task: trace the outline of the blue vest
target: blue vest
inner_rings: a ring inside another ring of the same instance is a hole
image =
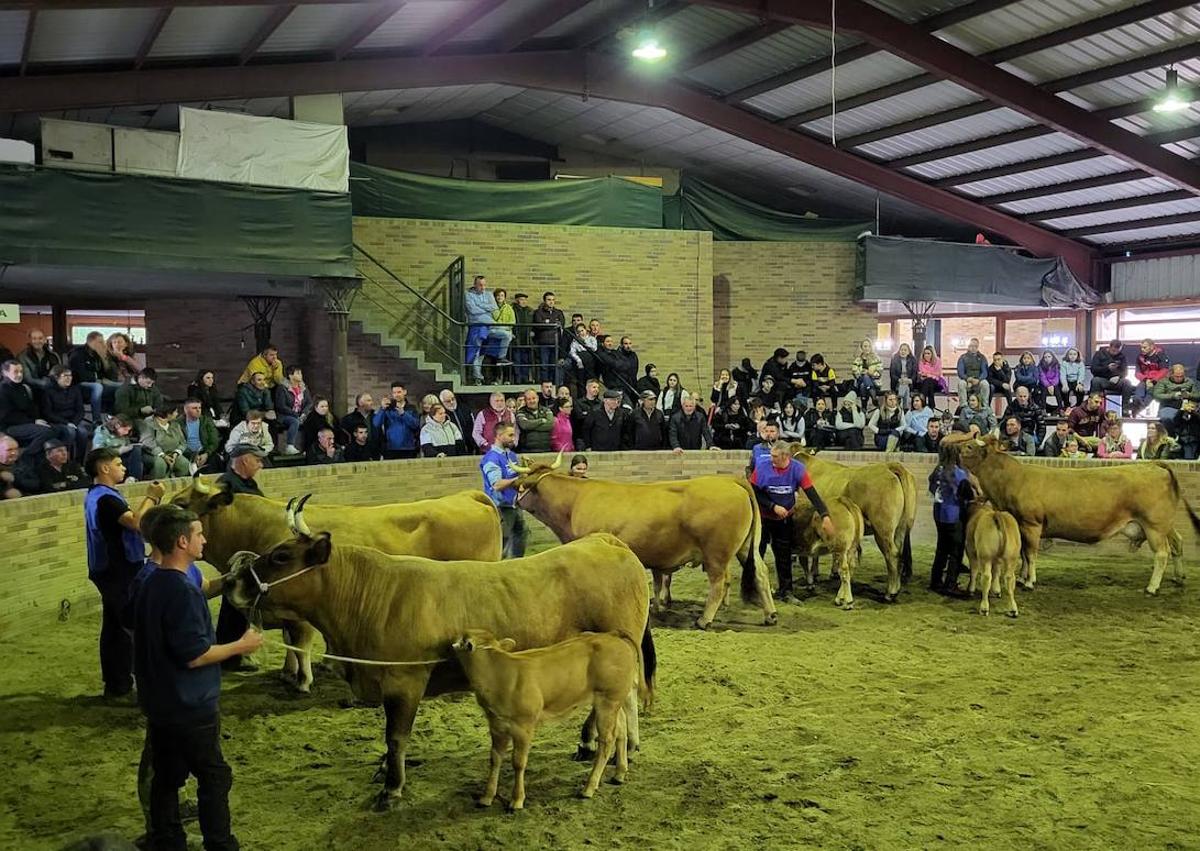
[[[105,496],[113,496],[125,503],[124,497],[116,490],[107,486],[95,485],[86,494],[84,505],[89,578],[95,579],[107,573],[109,566],[107,545],[99,528],[97,515],[99,500]],[[145,545],[142,536],[137,532],[121,527],[122,543],[126,559],[131,565],[140,566],[145,558]]]
[[[493,447],[482,458],[480,464],[483,481],[483,488],[488,497],[499,507],[513,507],[516,503],[517,489],[513,487],[502,491],[496,491],[489,480],[485,469],[490,463],[499,466],[501,479],[510,479],[516,476],[515,472],[511,470],[510,464],[517,461],[516,455],[509,450],[503,450]]]

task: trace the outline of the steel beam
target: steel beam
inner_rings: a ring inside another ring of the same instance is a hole
[[[1045,221],[1095,213],[1134,208],[1154,204],[1190,199],[1197,197],[1185,189],[1164,192],[1065,207],[1059,207],[1016,216],[1024,221]]]
[[[135,56],[133,66],[135,70],[140,69],[143,65],[173,10],[170,6],[159,10],[159,11],[143,39]]]
[[[508,0],[478,0],[463,14],[459,16],[427,39],[420,54],[427,57],[434,54],[448,43],[504,4]]]
[[[357,27],[342,40],[333,50],[333,59],[341,60],[391,18],[407,4],[408,0],[389,0],[380,5]]]
[[[673,70],[677,73],[684,73],[695,68],[702,66],[778,33],[789,28],[789,24],[772,21],[764,21],[733,34],[710,46],[685,57],[673,65]]]
[[[245,65],[250,60],[261,46],[295,10],[296,6],[292,5],[283,5],[273,8],[263,23],[242,48],[239,57],[239,65]]]
[[[25,31],[23,35],[23,39],[19,65],[19,76],[25,76],[29,58],[34,32],[37,20],[38,11],[36,8],[29,10],[26,20]]]
[[[592,0],[556,0],[537,7],[504,30],[494,41],[492,48],[494,52],[509,52],[518,48],[523,44],[560,21],[587,5]]]
[[[1133,220],[1121,221],[1068,229],[1057,231],[1061,235],[1073,238],[1120,231],[1145,229],[1169,225],[1196,222],[1200,222],[1200,210],[1171,215],[1142,218]]]

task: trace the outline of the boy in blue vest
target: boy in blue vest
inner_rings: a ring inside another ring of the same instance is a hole
[[[139,702],[146,716],[153,769],[150,792],[150,849],[185,849],[187,842],[180,818],[178,793],[190,773],[197,778],[199,818],[206,851],[237,851],[239,843],[231,831],[228,800],[233,773],[222,757],[218,698],[221,678],[220,662],[233,655],[254,652],[262,643],[262,635],[250,627],[237,641],[218,646],[206,597],[188,574],[194,562],[202,558],[205,539],[199,519],[194,513],[179,509],[152,521],[147,528],[161,562],[140,584],[134,604],[134,646]]]
[[[823,532],[828,538],[834,534],[834,528],[825,504],[813,485],[804,465],[791,457],[788,445],[778,442],[771,450],[770,456],[758,459],[749,480],[753,487],[762,516],[762,535],[765,540],[770,540],[778,578],[777,599],[786,603],[798,602],[793,593],[792,560],[794,533],[794,515],[797,491],[803,491],[822,519]]]
[[[135,511],[115,487],[124,480],[126,473],[120,454],[113,448],[102,448],[91,451],[85,460],[85,470],[94,483],[84,499],[84,505],[89,578],[100,592],[102,603],[102,622],[99,643],[100,658],[105,698],[121,698],[133,691],[132,648],[129,636],[122,625],[122,612],[129,598],[130,586],[145,560],[145,543],[138,529],[142,514],[160,502],[165,490],[158,481],[150,482]]]
[[[525,551],[527,530],[522,511],[516,501],[518,473],[511,468],[519,462],[512,448],[516,441],[516,434],[513,424],[501,422],[496,427],[493,445],[480,461],[484,491],[499,509],[503,541],[502,558],[523,558]]]

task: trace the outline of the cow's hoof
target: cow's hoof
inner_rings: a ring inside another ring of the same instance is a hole
[[[854,610],[854,604],[852,601],[850,602],[843,603],[842,610],[848,612]]]
[[[701,618],[698,618],[695,622],[696,627],[701,630],[707,630],[711,624],[711,621],[705,621]]]
[[[773,626],[778,624],[778,612],[772,612],[765,615],[762,623],[767,626]]]
[[[625,784],[625,777],[615,776],[610,777],[608,781],[609,785],[615,785],[619,786]]]
[[[1010,611],[1006,612],[1006,616],[1013,619],[1018,619],[1018,612],[1014,610],[1015,611]]]
[[[579,794],[579,798],[583,800],[591,800],[594,796],[594,790],[583,788]]]
[[[891,604],[897,603],[898,594],[896,593],[889,594],[885,593],[883,597],[884,602]]]
[[[399,808],[401,801],[401,793],[397,791],[382,790],[376,797],[373,809],[377,812],[381,813],[394,811]]]
[[[985,617],[989,615],[989,610],[984,609],[980,609],[979,614]]]
[[[1145,594],[1149,596],[1157,596],[1157,590],[1147,587],[1144,591]]]
[[[483,809],[488,808],[492,805],[494,798],[482,798],[482,797],[476,800],[476,807]]]
[[[298,684],[297,689],[299,693],[307,695],[311,694],[311,683],[307,684]]]
[[[575,752],[571,757],[572,761],[581,762],[591,762],[595,759],[596,752],[594,749],[588,748],[585,744],[579,743]]]
[[[521,802],[509,802],[506,806],[506,812],[510,813],[514,813],[518,811],[522,811],[524,809],[524,805],[523,801]]]

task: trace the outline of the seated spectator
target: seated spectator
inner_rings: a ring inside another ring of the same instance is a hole
[[[274,387],[272,403],[276,421],[282,428],[286,429],[284,455],[300,454],[298,448],[301,423],[308,419],[313,407],[313,400],[304,381],[302,369],[295,365],[289,365],[284,370],[285,380]],[[305,430],[304,446],[308,446],[315,442],[315,433],[320,424],[314,421],[313,426]]]
[[[959,358],[957,363],[958,391],[960,409],[965,408],[967,404],[967,398],[972,395],[980,397],[980,401],[986,403],[990,398],[990,386],[987,380],[988,372],[988,364],[985,358],[979,351],[979,338],[970,338],[967,350]]]
[[[1044,350],[1038,363],[1039,393],[1034,395],[1034,399],[1045,409],[1049,410],[1049,399],[1054,398],[1056,410],[1061,414],[1065,409],[1065,403],[1061,379],[1061,365],[1052,351]]]
[[[1023,387],[1027,388],[1033,401],[1040,406],[1045,403],[1041,396],[1041,385],[1038,367],[1032,352],[1025,351],[1020,355],[1017,367],[1013,374],[1013,389]]]
[[[110,335],[107,339],[107,345],[110,356],[117,369],[119,381],[123,384],[128,384],[134,382],[143,369],[134,356],[134,347],[132,341],[128,335],[122,332],[117,332]]]
[[[911,410],[907,412],[905,425],[901,432],[901,448],[914,447],[919,439],[927,433],[929,422],[935,418],[936,410],[926,406],[924,396],[920,393],[913,393],[911,403]]]
[[[1117,421],[1112,421],[1107,423],[1105,434],[1099,441],[1096,450],[1097,457],[1104,458],[1131,459],[1133,455],[1133,449],[1131,441],[1123,434],[1121,422]]]
[[[557,452],[574,452],[574,441],[572,423],[572,416],[574,405],[572,399],[568,398],[560,402],[555,416],[551,436],[550,450]]]
[[[718,449],[713,432],[709,425],[707,416],[698,406],[695,399],[686,393],[681,399],[680,407],[671,417],[668,422],[668,444],[674,453],[679,454],[686,450]]]
[[[816,352],[810,360],[810,374],[809,381],[813,394],[819,397],[824,397],[835,402],[838,396],[837,377],[835,371],[827,365],[822,354]]]
[[[1005,416],[1001,425],[999,439],[1001,447],[1010,454],[1017,455],[1034,456],[1038,453],[1034,437],[1024,430],[1020,420],[1015,416]]]
[[[205,413],[202,401],[189,397],[183,404],[183,416],[180,426],[184,437],[186,457],[198,472],[218,472],[218,466],[210,462],[216,461],[220,443],[220,433],[213,419]]]
[[[1066,442],[1070,434],[1070,428],[1066,420],[1060,420],[1050,432],[1049,430],[1040,447],[1040,454],[1045,457],[1060,457],[1065,449]]]
[[[891,384],[891,389],[899,395],[902,408],[908,408],[913,387],[918,375],[916,360],[908,343],[902,343],[891,359],[889,367],[889,376]]]
[[[1141,443],[1137,451],[1137,457],[1142,460],[1168,460],[1178,457],[1178,444],[1166,431],[1160,423],[1152,421],[1147,424],[1147,436]]]
[[[111,357],[103,335],[96,330],[87,335],[85,344],[74,349],[70,354],[68,362],[76,382],[84,393],[88,394],[93,422],[99,423],[104,407],[104,401],[113,399],[117,388],[121,386],[118,376],[117,366]]]
[[[514,329],[516,322],[516,317],[513,305],[507,303],[507,291],[502,288],[498,288],[493,291],[493,296],[496,308],[492,315],[492,323],[488,336],[495,340],[496,362],[498,366],[507,366],[512,363],[509,352],[514,336]]]
[[[419,451],[418,437],[421,425],[418,415],[407,404],[407,391],[403,382],[393,381],[390,396],[374,415],[373,424],[380,435],[380,449],[385,460],[417,458]]]
[[[353,440],[354,432],[360,425],[367,429],[369,442],[377,448],[378,440],[372,423],[375,411],[373,396],[369,393],[361,393],[355,397],[355,407],[341,419],[340,426],[343,433],[350,436],[350,440],[347,444],[347,449]]]
[[[1015,416],[1020,420],[1023,431],[1036,441],[1040,441],[1042,434],[1043,411],[1031,397],[1030,390],[1023,386],[1017,389],[1014,400],[1010,403],[1003,415],[1005,417]]]
[[[482,453],[486,454],[491,449],[495,436],[496,426],[501,423],[516,424],[515,413],[508,408],[504,394],[499,392],[494,392],[490,394],[488,406],[482,409],[475,417],[472,430],[472,437],[476,445]],[[520,433],[518,429],[516,438],[519,442]]]
[[[328,427],[322,427],[316,433],[315,439],[308,447],[306,451],[306,462],[311,465],[318,465],[342,463],[344,459],[343,450],[336,444],[334,430]]]
[[[1196,460],[1200,450],[1200,411],[1196,402],[1190,401],[1184,401],[1178,415],[1173,422],[1174,430],[1173,436],[1178,442],[1181,457],[1185,460]]]
[[[836,441],[836,414],[828,400],[823,397],[818,397],[813,407],[808,409],[805,414],[805,421],[806,445],[819,450],[833,445]]]
[[[1172,364],[1167,376],[1156,384],[1152,395],[1159,403],[1158,417],[1170,434],[1174,434],[1174,423],[1184,403],[1189,401],[1194,402],[1200,401],[1200,385],[1193,379],[1188,377],[1183,363]]]
[[[932,346],[924,346],[917,367],[917,377],[914,387],[926,400],[929,408],[936,410],[936,394],[940,392],[944,393],[949,390],[944,376],[941,360]]]
[[[1088,456],[1082,451],[1080,440],[1077,435],[1072,434],[1067,439],[1060,457],[1076,459],[1085,458]]]
[[[1071,432],[1090,448],[1094,448],[1099,439],[1100,434],[1099,425],[1103,417],[1104,396],[1099,393],[1092,393],[1083,403],[1070,411],[1067,420]]]
[[[759,386],[761,389],[761,381],[770,375],[774,384],[779,387],[786,386],[788,379],[790,354],[787,349],[780,347],[775,349],[771,357],[764,362],[758,377]],[[748,388],[747,393],[755,393],[758,392]]]
[[[544,381],[540,383],[540,389],[538,395],[540,405],[549,409],[552,414],[557,411],[559,400],[557,393],[555,384],[550,381]]]
[[[589,463],[587,457],[581,454],[578,454],[572,457],[570,464],[570,477],[575,478],[586,479],[589,467]]]
[[[987,378],[991,398],[1001,396],[1011,403],[1013,396],[1013,371],[1002,352],[995,352],[992,357],[992,362],[988,367]]]
[[[729,369],[721,369],[714,383],[710,397],[710,403],[724,410],[732,400],[744,398],[739,395],[739,384],[733,378]]]
[[[49,373],[50,385],[43,389],[40,405],[43,419],[55,429],[59,437],[72,451],[74,459],[79,462],[87,455],[94,429],[90,421],[86,420],[82,390],[73,384],[73,376],[69,368],[57,363]]]
[[[521,452],[546,452],[550,450],[552,433],[554,426],[554,415],[551,409],[541,404],[541,397],[537,391],[531,388],[525,391],[523,397],[523,406],[516,411],[516,420],[520,436],[519,444]]]
[[[1092,377],[1091,388],[1092,393],[1098,392],[1105,395],[1120,394],[1122,401],[1122,413],[1128,411],[1132,387],[1126,378],[1127,360],[1120,340],[1114,339],[1106,346],[1101,346],[1093,356],[1091,364]]]
[[[138,373],[134,384],[123,384],[116,391],[114,409],[116,413],[125,415],[134,421],[150,416],[164,406],[164,397],[160,390],[155,386],[157,375],[153,368],[147,366]]]
[[[850,369],[853,381],[852,387],[863,401],[870,400],[875,401],[879,391],[882,374],[882,362],[875,350],[873,342],[867,338],[861,341],[859,351],[851,361]]]
[[[921,453],[937,454],[940,450],[940,446],[944,436],[942,430],[942,420],[935,417],[930,419],[927,425],[925,434],[916,436],[913,441],[912,450]]]
[[[795,354],[793,362],[787,368],[787,380],[788,386],[784,389],[785,394],[790,394],[797,404],[807,409],[812,406],[812,398],[810,382],[811,376],[811,364],[807,356],[807,352],[798,348]]]
[[[349,462],[379,461],[380,453],[371,436],[370,426],[359,424],[354,426],[351,432],[351,440],[343,450],[343,460]]]
[[[265,413],[259,410],[251,410],[246,413],[244,421],[234,426],[225,445],[227,456],[236,447],[244,444],[256,447],[264,456],[274,450],[274,441],[271,436],[269,429],[265,424]]]
[[[762,405],[768,414],[774,415],[779,413],[782,399],[782,388],[771,375],[767,375],[762,380],[755,397]]]
[[[320,429],[327,428],[333,431],[335,443],[340,446],[348,442],[348,437],[332,413],[330,400],[323,397],[317,397],[313,403],[312,409],[304,421],[301,431],[301,437],[304,447],[310,446],[315,442]],[[435,397],[434,405],[439,404]]]
[[[846,449],[855,451],[863,449],[865,422],[865,415],[859,404],[857,393],[849,390],[840,401],[835,418],[836,439],[839,444]]]
[[[250,376],[249,381],[238,385],[236,407],[244,418],[246,413],[253,410],[261,412],[266,421],[273,423],[277,420],[277,414],[274,408],[274,403],[271,390],[268,389],[266,376],[259,371]]]
[[[466,454],[464,438],[456,423],[449,419],[447,411],[440,402],[435,402],[425,423],[420,432],[421,453],[423,457],[452,457]]]
[[[1061,364],[1064,410],[1070,407],[1081,405],[1086,397],[1087,387],[1086,366],[1082,360],[1080,351],[1073,347],[1067,349]]]
[[[17,441],[20,446],[31,452],[38,452],[45,441],[55,436],[56,431],[41,415],[34,398],[33,390],[23,383],[23,368],[19,361],[11,359],[0,364],[0,373],[3,377],[0,383],[0,430]]]
[[[0,499],[14,499],[19,498],[23,495],[15,484],[14,468],[18,462],[21,454],[21,450],[15,439],[0,432]]]
[[[948,408],[941,413],[941,432],[944,437],[953,433],[957,433],[966,434],[966,428],[960,424],[959,420]]]
[[[653,451],[667,448],[667,425],[661,411],[657,410],[657,393],[651,388],[642,392],[639,406],[632,413],[629,418],[629,431],[627,444],[630,449],[641,451]]]
[[[263,376],[262,388],[268,390],[285,383],[284,365],[279,356],[279,351],[274,344],[268,343],[261,352],[252,357],[236,382],[240,385],[252,383],[255,372]],[[267,411],[271,408],[268,406],[259,410]]]
[[[611,389],[605,391],[601,408],[588,417],[585,425],[584,448],[594,451],[617,451],[623,448],[626,431],[627,410],[621,406],[623,395],[619,390]]]
[[[959,411],[959,423],[964,431],[978,437],[995,433],[997,429],[997,424],[995,416],[990,407],[985,407],[979,394],[971,393],[967,398],[967,404]]]
[[[658,409],[662,411],[665,418],[669,421],[670,417],[681,408],[682,397],[687,394],[686,389],[681,386],[679,377],[677,373],[673,372],[668,374],[665,385],[661,389],[658,396],[657,405]]]
[[[197,373],[195,380],[187,387],[187,397],[200,402],[202,415],[209,418],[219,430],[229,428],[229,423],[224,410],[215,381],[215,373],[209,369],[200,369]]]
[[[1143,339],[1140,345],[1135,368],[1135,377],[1138,383],[1133,391],[1131,406],[1131,415],[1135,417],[1149,404],[1155,385],[1167,377],[1169,370],[1169,360],[1160,346],[1150,339]]]
[[[92,449],[108,448],[116,450],[120,455],[127,474],[127,481],[137,481],[144,478],[143,454],[139,436],[133,426],[133,421],[123,415],[111,415],[93,432]]]
[[[768,422],[774,420],[774,412],[767,409],[760,398],[756,396],[750,398],[746,407],[746,412],[752,426],[751,435],[745,447],[749,449],[765,439],[765,429]]]
[[[716,445],[725,450],[742,450],[755,434],[755,425],[742,409],[741,403],[737,398],[733,398],[723,407],[714,412],[711,425]]]
[[[759,373],[753,367],[749,358],[743,358],[739,367],[734,368],[730,374],[736,385],[736,394],[744,406],[746,401],[757,386],[759,379]]]
[[[152,415],[142,420],[139,427],[145,460],[150,468],[150,477],[157,480],[166,477],[185,477],[190,475],[190,461],[186,454],[187,445],[178,418],[178,412],[169,405],[164,405]]]
[[[91,484],[80,465],[70,459],[70,451],[64,442],[52,438],[44,444],[40,455],[33,467],[31,480],[27,481],[22,476],[18,478],[17,485],[25,494],[46,494],[86,488]]]
[[[783,405],[782,411],[778,419],[780,439],[791,442],[803,442],[805,431],[805,419],[798,411],[795,404],[792,400],[787,400]]]
[[[644,374],[636,383],[635,388],[639,397],[647,391],[653,392],[657,401],[658,397],[662,391],[662,387],[658,378],[657,368],[655,364],[649,363],[644,366]]]
[[[23,368],[25,384],[44,390],[54,382],[50,374],[52,369],[62,363],[60,356],[49,348],[47,337],[40,329],[35,328],[30,330],[27,336],[27,344],[17,357]]]
[[[901,439],[907,428],[907,422],[905,414],[899,403],[899,395],[893,391],[888,391],[884,397],[883,404],[873,412],[867,426],[874,434],[875,449],[890,452],[898,451]]]

